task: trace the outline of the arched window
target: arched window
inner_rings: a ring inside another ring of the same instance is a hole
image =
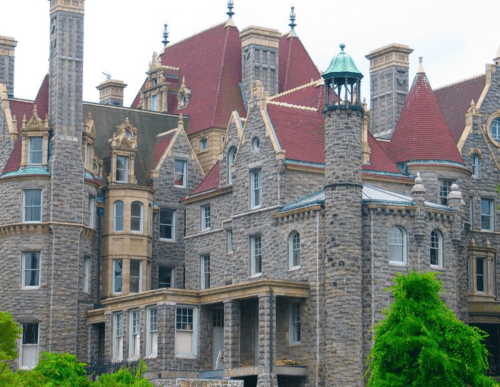
[[[430,235],[430,265],[433,266],[443,267],[443,237],[442,233],[438,230],[433,230]]]
[[[389,232],[388,238],[389,254],[389,260],[395,263],[406,264],[407,260],[407,236],[406,231],[403,227],[395,226]]]
[[[114,231],[123,231],[123,215],[124,205],[122,201],[116,201],[114,204]]]
[[[295,267],[300,266],[301,244],[300,239],[300,235],[297,231],[293,231],[289,236],[288,244],[289,266],[291,268]]]
[[[234,147],[231,147],[228,153],[228,184],[232,184],[233,183],[232,166],[234,165],[236,154],[236,147],[232,146]]]
[[[131,231],[142,232],[143,230],[143,204],[140,202],[136,201],[131,203],[131,225],[130,227]]]
[[[477,154],[473,154],[471,159],[472,165],[472,176],[477,178],[478,176],[479,178],[480,160],[480,159],[478,155]]]

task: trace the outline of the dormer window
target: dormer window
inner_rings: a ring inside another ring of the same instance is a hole
[[[127,140],[131,140],[132,136],[132,132],[131,131],[127,129],[125,132]]]
[[[38,164],[42,164],[43,156],[43,137],[39,136],[41,137],[35,136],[37,137],[29,137],[28,140],[28,164],[31,165]]]
[[[158,82],[159,81],[155,78],[153,78],[152,81],[152,86],[157,86]]]
[[[178,187],[186,187],[187,162],[184,160],[175,160],[174,182],[174,185]]]
[[[122,156],[118,155],[116,159],[116,180],[117,182],[126,183],[128,182],[128,173],[129,157],[127,156]]]

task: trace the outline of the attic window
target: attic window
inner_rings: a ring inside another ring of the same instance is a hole
[[[199,144],[199,150],[202,151],[206,151],[208,148],[208,142],[207,138],[201,138]]]
[[[260,141],[258,137],[254,137],[252,141],[252,147],[255,152],[258,152],[260,148]]]
[[[157,86],[158,82],[159,81],[155,78],[153,79],[152,80],[152,84],[153,86]]]
[[[127,140],[130,140],[132,138],[132,134],[130,130],[126,130],[126,132],[125,132]]]

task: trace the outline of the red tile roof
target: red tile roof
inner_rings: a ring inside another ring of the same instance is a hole
[[[313,80],[320,79],[321,75],[319,71],[298,37],[285,34],[280,38],[279,45],[279,83],[278,87],[279,93],[305,84]]]
[[[220,24],[214,27],[175,44],[168,46],[161,57],[162,64],[168,66],[179,67],[179,78],[185,77],[185,85],[193,91],[188,106],[180,111],[175,108],[169,113],[178,114],[191,115],[189,134],[193,134],[212,127],[226,128],[232,110],[238,110],[241,116],[245,111],[239,83],[241,79],[241,42],[237,28],[233,27],[225,27],[225,24]],[[138,98],[135,99],[133,107],[138,105]]]
[[[37,107],[38,116],[42,119],[48,118],[49,93],[49,75],[47,74],[44,79],[36,97],[34,102]]]
[[[472,99],[477,104],[479,98],[485,86],[485,74],[472,78],[435,90],[434,93],[454,138],[455,142],[458,142],[465,127],[465,115],[470,106]]]
[[[267,109],[270,118],[279,142],[281,148],[286,151],[285,155],[286,159],[321,164],[325,162],[324,143],[324,122],[320,112],[268,104]]]
[[[172,130],[166,134],[160,135],[156,137],[156,141],[155,143],[152,161],[151,169],[155,169],[158,163],[170,144],[171,141],[177,130]]]
[[[417,73],[411,89],[407,97],[391,141],[387,149],[388,153],[395,162],[405,162],[415,160],[443,160],[461,163],[465,163],[457,150],[456,144],[427,78],[425,73]]]
[[[216,163],[207,174],[198,186],[192,191],[187,196],[192,196],[211,190],[219,188],[220,178],[220,163],[218,160]]]
[[[278,95],[274,98],[272,98],[273,101],[282,102],[297,105],[311,107],[319,110],[320,111],[323,107],[325,102],[324,95],[324,85],[317,86],[313,83],[309,82],[305,87],[298,88],[291,92],[282,95]]]
[[[378,171],[394,173],[401,173],[397,167],[396,163],[392,160],[385,150],[381,145],[373,136],[369,131],[368,134],[368,144],[370,148],[370,165],[363,165],[363,170],[368,171]]]

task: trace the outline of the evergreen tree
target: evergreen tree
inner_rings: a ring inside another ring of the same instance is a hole
[[[368,386],[387,387],[410,386],[420,387],[471,386],[478,387],[499,386],[494,380],[486,376],[485,372],[488,368],[488,353],[482,341],[488,334],[476,328],[468,326],[456,318],[452,312],[439,297],[439,291],[444,289],[441,283],[436,278],[437,273],[428,272],[423,274],[413,271],[406,275],[399,274],[394,280],[396,284],[388,289],[394,296],[394,301],[390,308],[384,310],[385,318],[377,324],[374,330],[374,344],[368,359],[368,369],[365,376],[369,375]]]

